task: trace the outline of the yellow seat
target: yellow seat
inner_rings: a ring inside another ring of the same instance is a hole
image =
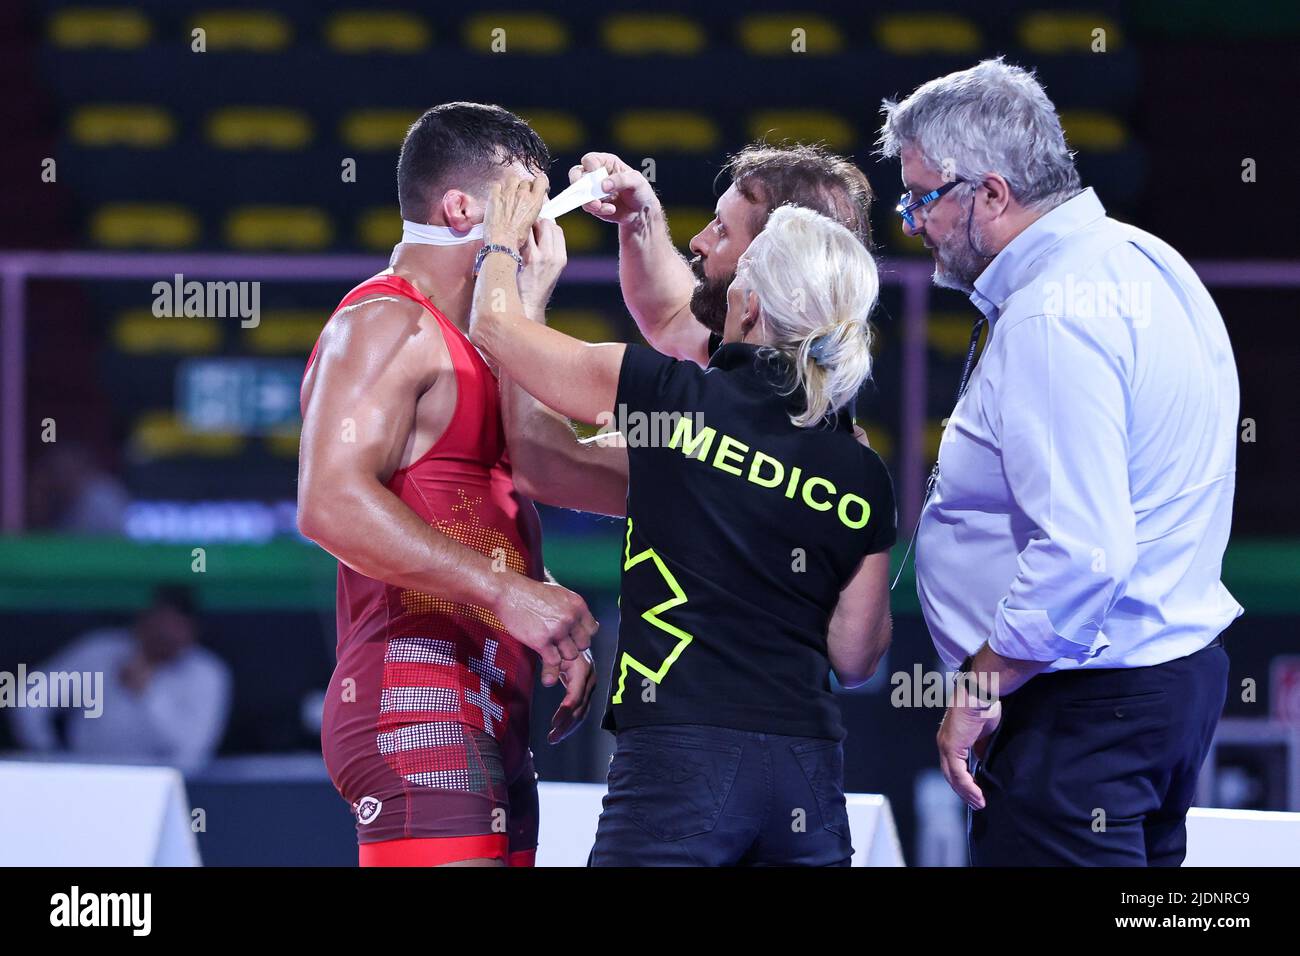
[[[178,248],[192,246],[199,238],[201,230],[197,215],[179,204],[119,202],[106,204],[95,211],[90,220],[90,234],[95,244],[115,248],[135,247]]]
[[[312,250],[329,246],[333,237],[333,228],[327,213],[322,209],[311,207],[266,205],[240,207],[231,212],[226,221],[225,232],[227,243],[232,247],[246,249],[271,249]]]
[[[1095,30],[1102,28],[1105,32],[1105,51],[1112,51],[1120,43],[1120,33],[1116,24],[1106,16],[1074,11],[1039,11],[1027,15],[1019,22],[1018,33],[1021,44],[1033,52],[1052,55],[1080,52],[1092,52]]]
[[[200,432],[189,429],[171,410],[153,410],[141,414],[134,423],[129,444],[131,456],[136,460],[186,456],[211,457],[231,457],[237,455],[245,445],[242,435],[229,432]]]
[[[347,54],[361,54],[373,52],[409,54],[423,52],[431,45],[432,33],[425,19],[412,11],[396,10],[378,11],[352,10],[335,13],[326,23],[325,35],[328,45],[339,52]]]
[[[96,104],[77,107],[70,116],[69,129],[71,139],[79,145],[87,147],[125,147],[139,149],[160,148],[170,143],[175,138],[176,124],[170,113],[160,106],[123,104]]]
[[[613,324],[605,314],[597,310],[569,309],[548,311],[547,316],[547,325],[564,333],[590,343],[601,343],[621,340]]]
[[[76,7],[59,10],[51,16],[49,23],[49,36],[55,46],[77,49],[100,47],[116,49],[137,49],[148,43],[152,35],[152,25],[142,11],[126,8],[86,8]]]
[[[207,136],[213,144],[225,149],[236,150],[266,149],[271,150],[296,150],[305,148],[313,137],[313,125],[307,114],[288,108],[241,107],[225,107],[212,112],[207,119]]]
[[[120,351],[135,355],[179,353],[184,354],[206,354],[215,351],[221,343],[221,330],[218,322],[212,318],[200,317],[156,317],[149,308],[123,311],[115,321],[112,330],[112,341]]]
[[[297,425],[290,428],[272,431],[263,436],[263,443],[268,452],[278,457],[297,459],[299,451],[301,426]]]
[[[606,17],[601,26],[602,40],[607,49],[618,55],[627,56],[657,55],[688,56],[700,54],[706,44],[706,33],[699,24],[686,17],[672,14],[653,14],[625,13]]]
[[[204,29],[207,51],[275,52],[286,48],[292,40],[292,31],[289,21],[279,14],[269,11],[250,11],[230,9],[217,9],[194,14],[189,23],[190,31],[199,28]]]
[[[701,207],[674,206],[665,208],[665,213],[674,243],[679,248],[686,249],[691,239],[714,219],[714,210]]]
[[[761,56],[804,55],[830,55],[840,53],[846,44],[838,25],[818,14],[790,13],[786,14],[755,14],[742,18],[738,28],[739,38],[744,49],[752,54]]]
[[[503,12],[480,13],[466,20],[463,27],[463,40],[466,47],[476,52],[492,54],[518,53],[536,55],[553,55],[563,52],[569,45],[568,32],[562,21],[545,13]]]
[[[894,437],[892,432],[880,423],[872,422],[859,418],[855,423],[866,433],[870,447],[883,459],[887,461],[892,457],[894,450]]]
[[[597,220],[580,209],[563,217],[558,221],[564,232],[567,251],[571,254],[579,254],[591,252],[601,248],[604,244],[615,240],[617,227]],[[556,193],[558,189],[552,188],[552,194]]]
[[[936,312],[930,314],[927,321],[927,339],[929,347],[945,357],[951,359],[964,360],[968,350],[972,327],[977,314],[970,312]]]
[[[819,142],[838,152],[850,152],[856,140],[856,133],[851,123],[841,116],[824,111],[802,110],[770,110],[756,113],[750,117],[749,130],[752,139],[762,139],[772,142],[787,140],[809,143]]]
[[[574,151],[583,147],[587,142],[587,135],[580,119],[572,114],[551,110],[524,110],[519,113],[539,135],[553,153]]]
[[[283,354],[308,356],[329,316],[327,311],[308,309],[279,309],[262,311],[258,326],[241,331],[241,336],[246,335],[252,351],[264,354]]]
[[[340,124],[340,139],[349,146],[364,151],[385,150],[400,147],[409,129],[423,113],[418,110],[384,109],[356,110],[345,115]]]
[[[900,55],[937,54],[976,54],[982,43],[979,31],[972,22],[963,17],[947,14],[895,14],[882,17],[876,24],[875,33],[878,44],[889,52]]]
[[[387,253],[401,240],[402,222],[398,209],[394,205],[371,207],[359,215],[356,223],[355,240],[359,246],[365,249]]]
[[[945,427],[942,419],[933,419],[926,422],[923,439],[925,455],[927,462],[934,462],[937,458]]]
[[[1123,123],[1118,117],[1097,111],[1083,110],[1061,111],[1060,118],[1070,148],[1094,152],[1112,152],[1124,149],[1128,142],[1128,133]]]
[[[650,154],[662,151],[705,152],[715,149],[720,139],[720,133],[713,121],[704,114],[683,110],[632,110],[617,115],[612,121],[612,133],[617,144],[625,149]]]

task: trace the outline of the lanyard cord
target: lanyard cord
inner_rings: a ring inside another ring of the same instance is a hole
[[[956,395],[954,406],[954,413],[969,384],[970,377],[973,373],[980,336],[986,323],[986,317],[980,316],[973,325],[969,346]],[[939,475],[939,464],[937,459],[927,480],[922,501],[919,508],[915,525],[905,553],[895,578],[890,587],[891,591],[895,589],[903,573],[914,546],[920,523],[922,513],[936,486]]]

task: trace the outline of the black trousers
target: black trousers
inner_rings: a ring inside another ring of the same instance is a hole
[[[1215,643],[1188,657],[1148,667],[1065,672],[1040,675],[1003,699],[1003,717],[975,777],[986,798],[986,809],[970,813],[969,844],[972,866],[1178,866],[1186,852],[1185,818],[1227,694],[1228,658],[1219,639]]]

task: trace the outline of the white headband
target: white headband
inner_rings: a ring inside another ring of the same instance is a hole
[[[606,197],[599,184],[609,175],[604,166],[586,174],[559,194],[545,202],[538,217],[554,219],[593,200]],[[449,227],[422,224],[403,220],[402,242],[407,243],[446,246],[460,245],[483,239],[483,226],[480,222],[465,233],[459,233]]]
[[[464,244],[483,239],[483,227],[481,223],[474,226],[466,233],[460,233],[446,226],[427,225],[403,220],[402,243],[424,244],[438,246],[450,246]]]

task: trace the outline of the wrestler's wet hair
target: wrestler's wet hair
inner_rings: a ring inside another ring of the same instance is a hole
[[[466,102],[451,102],[428,109],[409,129],[402,145],[397,170],[399,201],[402,217],[413,222],[428,223],[433,208],[448,189],[458,189],[474,194],[485,190],[497,170],[518,160],[532,170],[544,171],[551,161],[548,148],[539,136],[523,119],[499,106]]]

